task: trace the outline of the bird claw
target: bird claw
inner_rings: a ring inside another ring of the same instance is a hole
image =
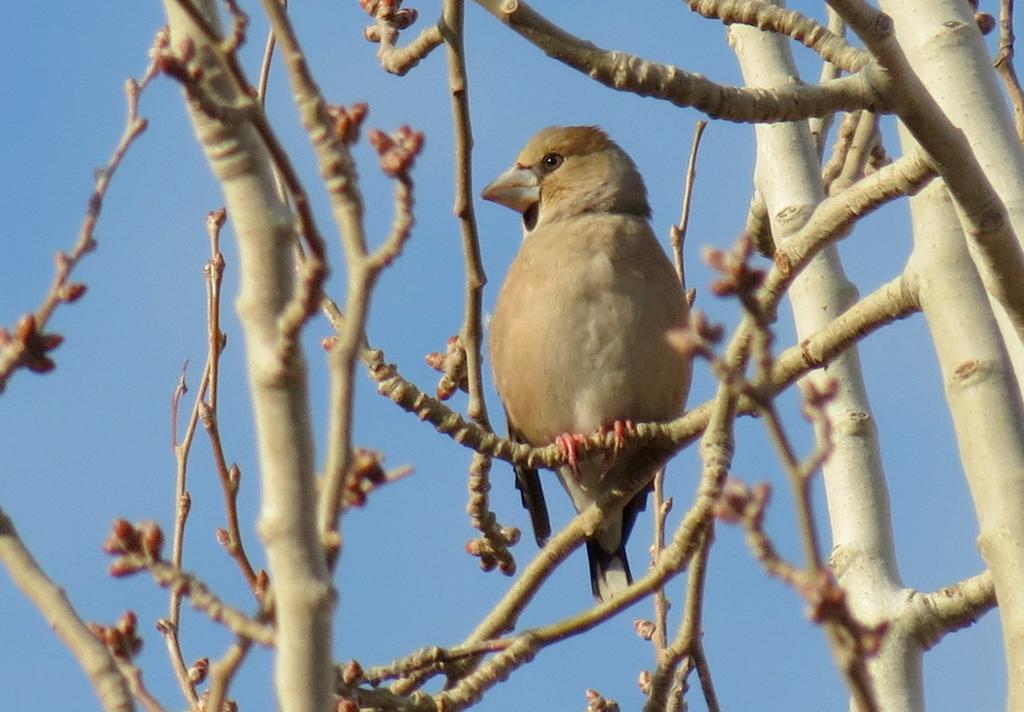
[[[586,447],[587,441],[586,437],[580,434],[567,432],[561,434],[556,437],[554,442],[562,452],[576,479],[579,480],[580,475],[579,468],[579,447]]]
[[[613,453],[617,453],[625,447],[627,436],[635,434],[636,431],[634,422],[626,418],[625,420],[615,420],[611,426],[602,426],[599,431],[602,436],[606,435],[611,431],[614,435],[613,444]]]
[[[580,460],[580,450],[588,448],[588,440],[586,436],[581,434],[568,432],[557,435],[554,441],[561,451],[578,482],[580,478],[579,464]],[[625,447],[628,436],[635,434],[635,425],[632,420],[625,419],[623,420],[616,420],[610,425],[601,426],[598,431],[601,437],[613,432],[613,449],[606,457],[609,461]]]

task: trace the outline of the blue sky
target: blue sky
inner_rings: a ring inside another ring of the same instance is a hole
[[[203,263],[209,257],[203,217],[223,201],[187,123],[177,85],[161,78],[141,100],[151,126],[132,150],[110,191],[97,232],[100,246],[75,275],[90,287],[80,303],[60,309],[51,327],[65,336],[56,371],[42,378],[20,371],[0,399],[0,503],[50,576],[64,586],[85,619],[111,623],[128,607],[137,611],[146,645],[140,659],[148,685],[169,710],[183,707],[154,620],[166,614],[166,594],[145,576],[113,580],[100,546],[113,518],[152,519],[171,529],[175,464],[170,448],[169,401],[182,364],[190,359],[189,384],[195,386],[205,351]],[[89,4],[15,3],[9,9],[8,60],[0,66],[6,96],[0,154],[6,177],[0,208],[6,217],[0,275],[0,325],[37,307],[52,276],[54,253],[73,244],[96,168],[105,162],[123,127],[123,79],[141,72],[154,33],[163,21],[158,3]],[[360,378],[356,442],[385,452],[387,466],[411,464],[415,475],[374,495],[367,507],[346,517],[335,647],[337,658],[379,665],[426,645],[453,645],[468,633],[511,583],[498,573],[483,574],[462,547],[474,535],[464,511],[468,452],[378,396],[367,378]],[[416,168],[417,225],[404,255],[380,280],[369,328],[370,341],[426,391],[437,381],[422,359],[458,330],[462,317],[463,271],[457,223],[452,219],[451,130],[443,51],[437,51],[404,79],[383,74],[361,32],[366,17],[350,3],[293,3],[292,16],[319,84],[330,101],[370,103],[369,126],[390,130],[405,122],[426,133],[426,148]],[[607,89],[549,59],[470,3],[466,39],[476,151],[473,166],[476,191],[507,166],[527,137],[546,124],[600,124],[631,153],[647,180],[659,236],[676,218],[693,125],[699,113]],[[974,520],[924,319],[915,316],[868,338],[861,350],[891,491],[899,559],[905,584],[929,591],[981,571]],[[709,568],[704,641],[724,709],[845,709],[847,698],[820,631],[806,620],[798,595],[763,575],[734,529],[720,525]],[[634,682],[640,669],[652,665],[651,648],[632,633],[632,620],[652,615],[641,603],[600,629],[545,651],[487,697],[482,710],[582,709],[588,686],[634,710],[643,702]],[[537,7],[577,35],[735,84],[740,79],[721,25],[690,14],[682,3],[545,3]],[[705,133],[687,248],[689,282],[711,318],[734,325],[737,305],[710,296],[712,274],[696,255],[701,245],[730,246],[743,227],[752,184],[752,127],[714,122]],[[0,575],[0,706],[14,710],[96,710],[96,700],[77,665],[5,575]],[[993,710],[1002,708],[1006,684],[996,612],[948,638],[925,658],[926,699],[933,710]],[[229,227],[225,237],[225,351],[220,414],[226,456],[241,467],[243,532],[256,562],[262,564],[255,529],[259,484],[238,324],[233,309],[238,265]],[[213,539],[224,515],[207,442],[199,433],[189,474],[193,502],[184,561],[226,599],[247,609],[251,603],[234,567]],[[911,248],[905,202],[868,218],[840,248],[847,270],[863,295],[899,273]],[[739,423],[735,473],[776,487],[767,527],[784,555],[800,556],[785,479],[758,423]],[[345,276],[314,162],[277,65],[267,111],[305,179],[332,251],[331,295],[342,296]],[[548,624],[591,603],[582,551],[556,573],[521,619],[524,627]],[[481,202],[476,205],[488,282],[487,309],[519,242],[518,218],[501,207]],[[385,235],[390,219],[390,188],[366,145],[357,148],[370,237]],[[330,328],[320,319],[306,331],[318,452],[324,453],[327,387],[320,341]],[[268,652],[256,652],[232,689],[245,710],[272,710]],[[182,634],[187,658],[219,657],[231,642],[226,633],[186,608]],[[502,522],[528,528],[507,464],[494,463],[493,504]],[[670,465],[669,486],[679,516],[692,496],[699,465],[692,447]],[[254,17],[243,60],[254,78],[266,31],[255,2],[244,4]],[[809,448],[809,433],[791,393],[781,400],[796,443]],[[635,571],[643,568],[650,519],[640,519],[630,551]],[[690,403],[706,401],[715,386],[705,366],[697,366]],[[548,487],[554,524],[567,522],[572,512],[556,487]],[[801,48],[796,54],[806,79],[818,76],[815,58]],[[786,311],[779,324],[779,346],[794,342]],[[515,551],[521,565],[536,551],[528,535]],[[437,2],[416,5],[425,21],[439,14]],[[669,593],[681,611],[683,579]],[[497,421],[501,408],[490,390],[488,408]],[[819,524],[825,513],[818,483]],[[704,709],[695,690],[691,709]]]

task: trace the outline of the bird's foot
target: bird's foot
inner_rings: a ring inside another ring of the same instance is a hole
[[[625,420],[616,420],[609,426],[602,426],[599,431],[602,436],[606,435],[610,432],[614,433],[613,448],[613,453],[617,453],[625,447],[627,435],[634,435],[636,431],[634,422],[626,418]]]
[[[555,438],[554,442],[562,452],[572,470],[574,477],[579,478],[579,450],[581,447],[585,448],[587,444],[587,438],[582,434],[565,432],[559,435]]]

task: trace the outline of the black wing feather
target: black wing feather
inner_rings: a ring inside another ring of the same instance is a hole
[[[551,525],[540,478],[537,469],[515,466],[516,486],[520,493],[522,504],[529,512],[532,526],[538,546],[543,546],[546,542],[551,533]],[[526,443],[525,438],[509,423],[509,436],[515,443]]]

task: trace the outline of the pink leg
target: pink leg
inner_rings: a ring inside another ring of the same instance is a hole
[[[635,433],[635,426],[632,420],[627,419],[625,420],[617,420],[613,422],[611,426],[602,426],[600,429],[600,434],[605,435],[609,432],[614,432],[614,441],[613,452],[619,452],[625,445],[627,436]]]
[[[560,449],[563,453],[575,476],[578,480],[579,474],[579,447],[586,447],[587,441],[586,437],[580,434],[566,432],[559,435],[555,438],[554,442]]]

